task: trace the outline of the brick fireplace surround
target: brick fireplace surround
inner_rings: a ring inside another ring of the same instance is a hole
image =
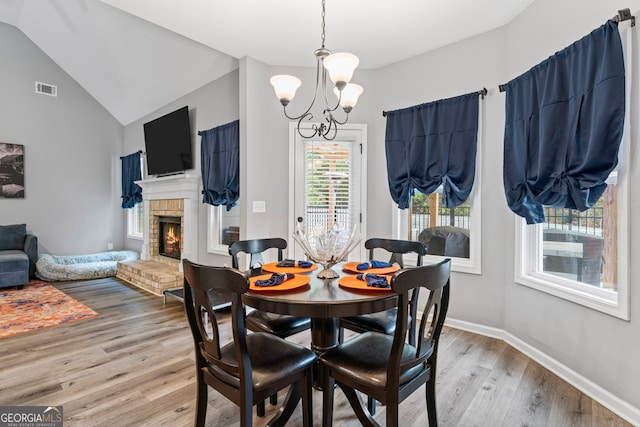
[[[140,261],[122,262],[118,264],[117,277],[122,279],[157,295],[162,295],[165,291],[182,287],[183,283],[181,260],[159,255],[158,248],[159,244],[158,239],[159,216],[181,217],[181,236],[180,249],[182,258],[196,259],[197,250],[198,200],[200,184],[199,176],[185,174],[175,176],[152,178],[136,182],[143,188],[144,216],[145,230]]]

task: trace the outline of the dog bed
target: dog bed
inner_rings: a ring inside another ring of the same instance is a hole
[[[139,260],[139,253],[135,251],[110,251],[100,253],[70,256],[59,256],[47,254],[42,254],[39,258],[36,264],[36,276],[43,280],[50,281],[81,280],[107,277],[116,275],[117,271],[117,262],[122,261]]]

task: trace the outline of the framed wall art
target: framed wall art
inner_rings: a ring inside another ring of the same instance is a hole
[[[16,144],[0,143],[0,198],[24,198],[24,146]]]

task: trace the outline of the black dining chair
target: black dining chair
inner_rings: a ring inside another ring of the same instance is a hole
[[[246,319],[247,328],[253,331],[268,332],[282,338],[285,338],[303,331],[309,329],[311,323],[310,318],[277,314],[255,310],[248,313]],[[229,247],[229,253],[232,257],[232,268],[239,269],[238,254],[245,253],[250,256],[249,267],[252,275],[261,270],[257,267],[264,265],[263,253],[271,249],[277,249],[277,261],[283,261],[283,252],[287,246],[286,240],[279,238],[268,238],[266,239],[259,239],[235,241]]]
[[[423,257],[426,253],[427,249],[421,242],[404,240],[400,240],[377,238],[370,238],[365,243],[365,248],[369,250],[369,259],[373,261],[376,249],[382,249],[391,254],[389,261],[391,263],[397,263],[401,268],[405,268],[404,259],[404,255],[410,253],[415,253],[417,257],[416,265],[420,267],[423,263]],[[392,335],[395,329],[396,312],[396,308],[389,310],[377,313],[341,318],[339,336],[342,342],[344,335],[344,328],[358,332],[375,331]],[[419,289],[417,289],[410,295],[409,305],[410,309],[409,316],[409,343],[415,346],[415,335],[416,331],[414,322],[412,320],[416,315],[417,305],[419,294]]]
[[[236,269],[199,265],[184,259],[183,263],[184,281],[184,302],[189,325],[194,338],[197,374],[197,400],[195,426],[204,426],[208,401],[208,387],[213,388],[240,407],[240,426],[252,426],[253,405],[289,386],[287,396],[282,406],[268,425],[284,425],[302,397],[303,420],[304,426],[312,426],[312,370],[316,357],[312,351],[298,344],[292,343],[272,334],[259,332],[246,334],[244,307],[241,297],[249,288],[249,278]],[[225,344],[221,342],[217,316],[208,297],[208,290],[224,289],[230,292],[231,302],[232,341]]]
[[[272,313],[258,310],[252,310],[246,316],[246,325],[249,330],[260,332],[267,332],[275,335],[281,338],[286,338],[308,329],[310,329],[311,322],[310,318]],[[277,250],[277,261],[283,261],[283,252],[287,246],[286,240],[279,238],[266,238],[264,239],[240,240],[232,243],[229,247],[229,253],[232,257],[232,267],[239,270],[239,259],[238,255],[242,253],[249,255],[249,275],[261,274],[261,266],[265,264],[263,256],[264,252],[274,249]],[[264,403],[260,403],[258,407],[258,415],[262,417],[265,413],[265,408]],[[277,394],[270,397],[270,404],[277,405]]]
[[[358,391],[386,405],[386,427],[398,426],[398,405],[426,382],[426,403],[430,427],[437,427],[436,398],[436,367],[439,339],[448,309],[450,289],[450,258],[437,264],[401,270],[395,273],[391,280],[391,288],[398,296],[398,306],[395,331],[393,335],[376,332],[366,332],[329,350],[320,356],[320,363],[323,368],[323,427],[332,426],[334,385],[338,384],[345,394],[360,423],[365,426],[379,426],[358,395]],[[430,292],[419,323],[417,346],[406,343],[409,315],[409,291],[425,287]]]

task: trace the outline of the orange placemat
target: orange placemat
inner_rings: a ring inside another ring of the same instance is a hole
[[[311,278],[310,276],[296,275],[291,279],[287,280],[282,283],[278,285],[272,286],[256,286],[255,283],[258,280],[265,280],[270,278],[273,275],[271,274],[262,275],[256,276],[250,278],[250,284],[249,291],[262,292],[283,291],[290,290],[305,286],[310,282]]]
[[[399,266],[394,264],[390,267],[380,268],[370,268],[366,270],[358,270],[356,266],[362,262],[350,262],[343,265],[343,270],[352,273],[363,273],[384,274],[388,274],[393,273],[399,270]]]
[[[392,292],[392,288],[383,288],[368,286],[365,280],[361,280],[357,279],[357,276],[344,276],[338,280],[339,285],[346,288],[361,290],[371,291],[375,291]],[[390,283],[391,276],[386,276],[387,281]]]
[[[292,274],[301,273],[307,273],[313,271],[317,269],[317,265],[315,262],[310,268],[286,267],[278,267],[276,262],[272,262],[274,263],[269,263],[262,266],[262,270],[265,271],[275,273],[294,273]]]

